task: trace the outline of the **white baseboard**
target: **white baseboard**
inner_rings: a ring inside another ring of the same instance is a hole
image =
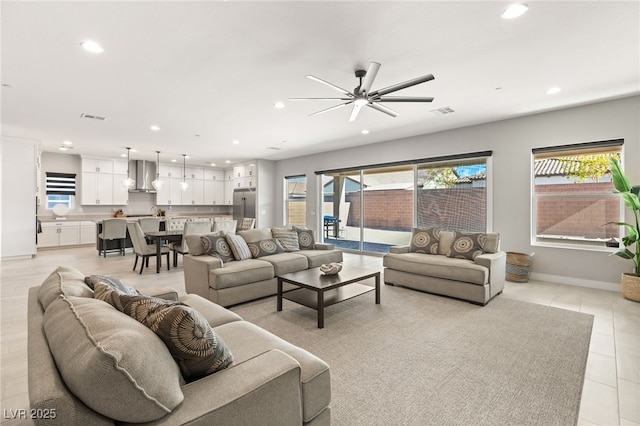
[[[583,279],[572,277],[554,275],[539,273],[530,273],[529,275],[530,279],[535,280],[576,286],[611,291],[620,292],[620,283],[615,283],[600,281]]]

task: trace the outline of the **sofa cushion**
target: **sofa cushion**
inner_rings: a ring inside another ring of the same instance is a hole
[[[306,257],[299,254],[300,252],[294,253],[282,253],[259,258],[272,264],[275,276],[277,276],[293,272],[304,270],[308,268],[308,262]]]
[[[438,254],[440,233],[440,228],[434,227],[428,228],[413,228],[410,246],[410,251],[412,252],[428,254]]]
[[[180,296],[179,300],[197,311],[204,316],[208,323],[213,327],[215,327],[229,322],[242,320],[242,318],[237,314],[196,294],[188,294]]]
[[[389,253],[383,257],[383,266],[393,269],[419,275],[428,276],[464,282],[481,285],[487,284],[489,279],[489,271],[486,267],[476,264],[472,261],[467,259],[450,258],[442,255],[429,255],[418,253],[405,253],[401,254]]]
[[[441,230],[439,236],[440,234],[439,247],[438,254],[445,256],[447,256],[452,242],[454,238],[454,231]]]
[[[334,250],[302,250],[295,253],[303,255],[307,258],[308,262],[308,268],[312,268],[319,267],[324,264],[335,262],[343,262],[343,252],[340,250]]]
[[[274,269],[272,264],[262,259],[248,259],[240,261],[232,261],[226,264],[224,268],[216,268],[209,271],[209,286],[214,289],[218,290],[226,288],[233,287],[250,283],[267,280],[274,278]]]
[[[267,228],[255,228],[255,229],[239,231],[238,234],[244,238],[247,243],[273,238],[271,229]]]
[[[86,297],[93,298],[93,291],[84,281],[85,275],[73,267],[58,266],[45,280],[39,288],[38,298],[45,311],[49,305],[61,295],[69,296]]]
[[[249,243],[247,243],[253,257],[257,258],[285,252],[283,248],[277,239],[268,239]]]
[[[447,256],[453,258],[457,258],[473,260],[483,252],[483,244],[486,239],[486,234],[482,233],[476,233],[460,231],[454,231],[454,237],[449,249]]]
[[[158,419],[169,413],[182,402],[183,396],[180,386],[182,380],[179,369],[166,347],[151,330],[102,301],[85,297],[63,296],[50,304],[44,315],[43,328],[58,370],[69,390],[90,408],[104,416],[125,422],[145,422]]]
[[[90,286],[90,288],[95,290],[95,285],[99,283],[105,285],[110,288],[123,294],[136,295],[140,294],[137,290],[126,283],[119,278],[107,275],[91,275],[85,277],[85,283]]]
[[[202,243],[201,236],[220,236],[225,234],[222,232],[214,232],[216,233],[198,234],[188,234],[183,237],[186,241],[186,244],[189,249],[189,254],[196,256],[200,256],[206,254]]]
[[[300,378],[302,389],[302,396],[303,418],[305,425],[330,404],[331,398],[330,368],[324,361],[307,351],[284,340],[247,321],[237,321],[214,328],[216,331],[233,349],[237,364],[244,362],[272,349],[278,349],[295,359],[300,365]]]
[[[250,251],[246,241],[239,235],[231,234],[227,234],[226,238],[236,260],[240,260],[251,259],[252,257],[251,251]]]
[[[300,250],[298,239],[298,233],[294,230],[278,228],[272,228],[272,233],[273,237],[277,239],[283,247],[285,251],[289,252],[298,251]]]
[[[224,235],[202,235],[200,238],[202,246],[204,253],[218,258],[224,263],[234,260],[234,255]]]
[[[306,227],[294,226],[295,231],[298,233],[298,238],[299,248],[302,250],[310,250],[314,249],[315,242],[313,230],[311,230]]]
[[[95,289],[95,298],[102,300],[149,328],[162,340],[177,363],[184,378],[188,380],[194,380],[223,369],[227,367],[233,363],[233,356],[225,344],[213,330],[205,317],[194,309],[181,302],[171,301],[143,295],[126,295],[113,290],[103,284],[98,283]]]

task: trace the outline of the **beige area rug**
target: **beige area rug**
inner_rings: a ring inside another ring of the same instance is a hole
[[[332,376],[332,418],[335,425],[571,425],[577,422],[593,319],[591,315],[518,301],[499,296],[484,307],[399,287],[382,285],[382,305],[374,305],[374,292],[328,307],[325,312],[325,329],[316,329],[316,311],[285,300],[282,312],[277,312],[275,296],[231,308],[244,318],[317,355],[330,365]]]

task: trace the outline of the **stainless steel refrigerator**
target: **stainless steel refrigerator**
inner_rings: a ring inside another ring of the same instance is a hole
[[[238,221],[238,223],[244,218],[256,218],[256,195],[255,188],[241,188],[234,190],[233,199],[233,219]]]

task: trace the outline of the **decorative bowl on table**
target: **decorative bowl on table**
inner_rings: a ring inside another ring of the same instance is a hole
[[[327,264],[322,264],[320,267],[321,272],[325,275],[332,275],[336,274],[340,272],[342,268],[342,263],[334,262]]]

